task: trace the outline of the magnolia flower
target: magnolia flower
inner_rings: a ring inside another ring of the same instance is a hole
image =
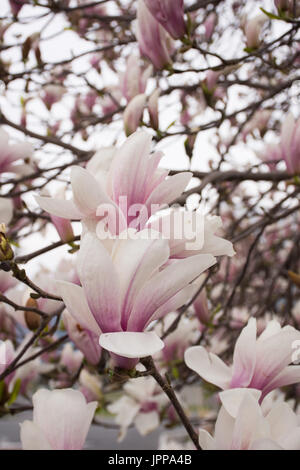
[[[57,283],[67,309],[74,318],[80,318],[89,329],[100,336],[100,345],[110,352],[115,362],[119,367],[132,368],[139,358],[154,354],[163,348],[163,343],[154,332],[143,332],[151,322],[182,306],[193,294],[195,286],[189,284],[206,269],[215,264],[215,258],[210,254],[201,254],[181,260],[175,260],[166,266],[170,253],[168,241],[161,238],[158,233],[148,230],[136,232],[131,229],[129,233],[114,240],[112,244],[104,244],[90,231],[83,237],[77,260],[77,268],[82,287],[70,283],[62,282]]]
[[[239,389],[235,389],[220,393],[220,397],[222,404],[215,426],[215,433],[213,438],[206,430],[200,429],[199,434],[199,444],[203,450],[300,450],[300,427],[297,415],[292,410],[286,403],[279,403],[274,405],[265,416],[258,402],[260,394],[257,390]]]
[[[152,377],[140,377],[138,378],[129,380],[123,387],[124,395],[113,403],[107,407],[108,411],[115,415],[115,421],[120,426],[119,441],[123,440],[126,434],[128,427],[133,423],[141,435],[146,435],[158,427],[160,423],[159,412],[162,406],[167,404],[168,400],[165,394],[160,392],[155,381]]]
[[[101,153],[94,157],[93,165],[85,169],[75,166],[71,170],[71,185],[74,199],[68,200],[45,197],[36,197],[37,202],[46,211],[56,216],[68,219],[81,220],[90,225],[102,219],[108,208],[113,210],[113,218],[118,218],[119,228],[116,233],[123,231],[127,225],[132,225],[136,220],[142,229],[153,212],[153,206],[158,210],[162,204],[169,204],[181,194],[192,177],[191,172],[181,172],[166,179],[169,171],[158,168],[162,155],[159,151],[150,155],[151,137],[145,132],[141,131],[135,133],[127,139],[123,145],[113,153],[111,149],[106,152],[108,158],[104,159],[104,168],[95,161],[102,158]],[[98,169],[97,173],[91,174],[88,168],[94,169],[96,165]],[[106,163],[112,159],[108,172]],[[144,217],[138,216],[140,209]],[[104,213],[98,210],[104,208]]]
[[[215,12],[211,12],[206,19],[204,23],[205,31],[205,37],[206,41],[210,41],[211,38],[213,34],[217,21],[217,16]]]
[[[82,449],[97,406],[97,402],[86,403],[85,399],[81,392],[70,389],[65,389],[49,391],[50,390],[40,389],[32,396],[33,406],[33,421],[24,421],[21,425],[20,436],[23,450],[80,450]]]
[[[144,109],[146,102],[146,94],[139,94],[132,99],[127,106],[125,110],[123,115],[124,125],[126,136],[128,136],[132,134],[136,131],[140,124],[143,114]]]
[[[50,110],[53,105],[57,102],[59,102],[65,93],[66,91],[64,86],[60,85],[52,84],[48,84],[50,85],[46,85],[43,89],[42,97],[42,101],[43,101],[48,110]]]
[[[278,161],[282,160],[282,152],[279,144],[270,144],[268,145],[267,145],[263,152],[259,154],[259,155],[263,161],[267,164],[271,171],[272,170],[276,170],[276,166],[278,162]]]
[[[15,163],[18,160],[22,159],[24,160],[30,158],[33,152],[33,148],[31,144],[26,142],[23,142],[19,144],[9,144],[9,136],[7,132],[0,128],[0,174],[6,172],[18,172],[19,168]]]
[[[174,39],[180,38],[185,35],[186,29],[184,19],[184,4],[183,0],[144,0],[146,6],[154,17]]]
[[[265,133],[268,129],[268,124],[270,120],[272,113],[272,111],[268,109],[263,109],[258,111],[257,111],[252,118],[244,127],[242,133],[242,137],[244,142],[246,142],[246,139],[249,134],[253,134],[256,129],[257,129],[260,135],[260,136],[264,136]]]
[[[267,16],[263,14],[260,14],[247,21],[246,22],[244,30],[245,30],[246,41],[247,47],[253,49],[258,48],[261,42],[261,34],[262,28],[264,24],[267,20]]]
[[[149,59],[157,69],[161,69],[171,64],[171,59],[169,49],[167,34],[165,30],[153,16],[145,4],[144,0],[138,0],[137,13],[137,37],[141,54]]]
[[[120,76],[120,85],[122,92],[124,96],[128,102],[137,95],[142,94],[145,92],[148,79],[152,74],[153,68],[151,64],[147,68],[143,68],[140,64],[138,57],[134,55],[130,55],[127,61],[125,73]]]
[[[281,131],[281,144],[282,157],[285,161],[288,171],[292,173],[300,173],[300,117],[296,122],[293,115],[290,112],[283,123]]]
[[[187,349],[185,353],[185,361],[188,367],[195,371],[205,380],[223,389],[238,388],[246,387],[261,390],[263,399],[273,389],[298,382],[300,378],[300,366],[296,365],[289,366],[292,362],[295,345],[300,338],[300,332],[290,326],[281,327],[279,323],[274,320],[270,321],[261,335],[256,339],[257,331],[256,320],[252,317],[242,331],[236,343],[233,356],[233,366],[227,366],[219,357],[212,353],[208,353],[203,347],[197,346]]]

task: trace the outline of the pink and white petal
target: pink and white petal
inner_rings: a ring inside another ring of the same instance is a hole
[[[117,152],[110,170],[109,179],[111,182],[113,200],[118,204],[120,196],[127,196],[128,207],[135,203],[143,203],[144,199],[147,180],[147,172],[152,136],[144,131],[137,131],[132,134],[125,142]]]
[[[20,424],[20,438],[23,450],[53,450],[51,447],[44,434],[41,430],[34,422],[26,420]]]
[[[120,289],[118,275],[110,255],[95,234],[87,233],[82,239],[77,261],[77,271],[89,306],[92,313],[102,332],[121,331],[120,299],[119,301]]]
[[[263,391],[264,397],[268,393],[276,388],[278,388],[300,382],[300,365],[296,366],[291,365],[286,367],[268,383],[267,384]]]
[[[280,403],[275,403],[268,414],[267,414],[266,418],[270,426],[271,437],[278,443],[282,437],[283,438],[286,436],[296,428],[298,424],[297,416],[288,404],[284,402]]]
[[[219,357],[212,353],[208,353],[202,346],[194,346],[189,348],[185,352],[184,359],[187,366],[195,372],[201,377],[208,382],[213,384],[223,389],[228,388],[230,383],[231,377],[231,370]]]
[[[58,450],[79,450],[83,447],[97,404],[96,402],[87,403],[82,393],[72,389],[49,390],[39,389],[33,396],[33,403],[34,407],[33,418],[34,423],[42,430],[53,449]]]
[[[153,332],[130,332],[119,332],[107,333],[100,335],[99,344],[105,349],[113,353],[126,358],[141,358],[153,355],[154,354],[163,349],[164,345],[163,341]]]
[[[258,402],[261,396],[261,391],[259,390],[247,388],[236,388],[232,389],[226,390],[219,393],[219,397],[223,406],[230,415],[234,418],[236,418],[239,412],[241,406],[243,402],[248,395],[251,395],[258,404]]]
[[[77,166],[73,166],[71,169],[71,182],[73,194],[74,202],[80,211],[87,216],[94,214],[100,204],[113,204],[111,200],[103,190],[100,185],[91,173],[87,170],[81,167]]]
[[[223,406],[222,406],[218,414],[217,420],[216,420],[214,437],[215,445],[215,449],[220,450],[230,450],[231,448],[234,428],[235,420],[226,410]]]
[[[215,443],[214,439],[206,430],[202,429],[200,429],[198,433],[199,439],[199,444],[202,450],[215,450]]]
[[[172,202],[178,198],[183,192],[190,181],[192,177],[192,172],[182,172],[168,178],[160,183],[154,190],[147,199],[146,203],[145,203],[148,208],[150,208],[151,204],[168,204]]]
[[[232,443],[231,450],[248,450],[257,438],[261,437],[263,418],[262,412],[257,399],[251,391],[246,393],[241,403],[236,417],[232,439]]]
[[[176,294],[169,300],[159,308],[149,320],[148,324],[153,321],[163,317],[169,313],[175,311],[187,303],[193,296],[197,290],[197,286],[193,285],[188,285]]]
[[[247,387],[251,381],[253,374],[256,362],[256,336],[257,332],[256,319],[252,318],[251,317],[246,327],[244,327],[236,343],[233,356],[233,374],[231,384],[231,388],[240,387]]]
[[[227,256],[231,257],[235,255],[235,251],[233,247],[233,244],[229,241],[220,237],[214,235],[210,235],[212,236],[205,238],[204,244],[201,250],[201,253],[210,253],[214,255],[215,256]]]
[[[260,335],[257,341],[258,344],[263,341],[272,336],[279,333],[281,331],[281,327],[280,323],[276,320],[272,320],[267,323],[266,327]]]
[[[122,326],[125,331],[127,328],[127,323],[136,297],[142,287],[149,279],[153,274],[158,272],[159,268],[168,260],[169,254],[169,250],[168,241],[161,238],[155,237],[156,231],[152,237],[153,232],[149,230],[144,230],[137,233],[134,239],[117,240],[112,256],[117,269],[120,282],[120,292],[122,316]]]
[[[138,413],[134,421],[136,427],[139,432],[142,436],[144,436],[150,433],[160,426],[159,414],[155,411],[145,413],[143,412]]]
[[[158,309],[175,295],[193,281],[205,270],[215,264],[216,260],[212,255],[196,255],[193,257],[175,261],[150,279],[143,287],[137,296],[128,324],[130,330],[139,331],[143,330],[149,320]]]
[[[300,332],[292,327],[285,327],[278,333],[268,337],[262,341],[257,341],[256,348],[256,355],[257,359],[254,374],[250,386],[256,388],[265,389],[271,381],[275,379],[278,374],[282,372],[285,367],[292,362],[293,342],[300,339]]]
[[[75,284],[70,283],[65,281],[55,281],[59,292],[65,304],[67,310],[78,323],[81,326],[88,329],[96,334],[100,335],[101,331],[94,317],[91,312],[86,299],[83,288]]]
[[[35,196],[35,199],[41,208],[45,211],[53,215],[64,218],[69,219],[79,220],[84,216],[77,208],[72,200],[59,199],[48,197]]]
[[[292,113],[290,111],[286,117],[282,125],[281,130],[281,142],[282,146],[284,149],[288,149],[291,143],[292,137],[294,131],[295,123],[295,119]]]

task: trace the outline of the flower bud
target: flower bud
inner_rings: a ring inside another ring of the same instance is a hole
[[[158,100],[160,95],[160,90],[156,89],[151,95],[148,102],[148,109],[150,117],[150,122],[153,129],[158,130],[159,126],[158,104]]]
[[[40,327],[41,319],[40,315],[33,311],[24,311],[24,316],[26,324],[29,330],[33,331]],[[28,308],[38,308],[38,304],[36,299],[30,297],[27,301],[25,306]]]
[[[2,227],[0,227],[0,261],[5,261],[12,260],[14,256],[14,253],[6,237],[5,232],[2,231],[5,230],[5,229],[3,225],[1,223]]]
[[[166,31],[162,27],[150,12],[146,6],[143,0],[138,0],[137,17],[137,37],[141,54],[149,59],[157,69],[163,69],[172,63],[170,56],[168,40]]]
[[[125,109],[123,118],[124,120],[124,128],[127,137],[131,134],[136,131],[140,123],[143,113],[146,101],[146,94],[139,94],[132,99]]]
[[[183,0],[144,0],[147,7],[153,16],[175,40],[184,36],[186,31],[186,28],[184,20],[184,7]]]

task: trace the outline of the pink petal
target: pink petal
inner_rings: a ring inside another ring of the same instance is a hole
[[[59,292],[66,306],[66,308],[71,315],[77,321],[79,325],[92,331],[96,334],[100,334],[101,331],[94,317],[91,312],[86,299],[83,288],[75,284],[70,283],[65,281],[57,281],[56,283]]]
[[[183,172],[172,176],[165,180],[160,183],[154,190],[148,198],[146,202],[146,206],[150,208],[151,204],[168,204],[176,200],[183,192],[190,181],[192,177],[192,173],[188,172]]]
[[[120,292],[122,315],[122,328],[126,329],[128,320],[136,297],[144,284],[168,259],[169,253],[168,241],[160,238],[156,239],[158,234],[146,229],[136,234],[135,239],[118,240],[116,244],[112,255],[114,260],[114,263],[118,271],[118,276],[120,280]]]
[[[92,313],[102,332],[121,331],[120,321],[121,319],[120,310],[120,286],[117,272],[109,254],[99,239],[93,233],[88,233],[83,237],[77,260],[77,268],[79,276],[87,301]]]
[[[249,384],[252,378],[256,362],[256,335],[257,331],[256,326],[256,319],[251,318],[248,323],[248,324],[242,331],[236,343],[234,351],[233,360],[233,375],[231,383],[231,387],[247,387]]]
[[[215,264],[216,260],[212,255],[194,255],[196,256],[177,261],[177,260],[154,276],[144,285],[137,296],[128,325],[128,329],[136,331],[142,331],[145,326],[156,311],[164,304],[201,274],[204,270]]]

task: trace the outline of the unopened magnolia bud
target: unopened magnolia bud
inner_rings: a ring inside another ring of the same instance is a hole
[[[158,102],[158,101],[160,94],[160,90],[156,89],[152,94],[149,99],[148,104],[148,109],[150,118],[150,122],[153,129],[158,130],[159,126]]]
[[[24,314],[26,324],[29,329],[33,331],[40,327],[41,319],[40,315],[33,311],[25,311]],[[26,303],[26,307],[29,308],[38,308],[37,300],[30,297],[27,301]]]
[[[4,232],[2,231],[0,233],[0,261],[5,261],[12,260],[14,256],[14,253],[8,241]],[[0,230],[3,230],[3,228],[2,226]]]
[[[123,117],[124,121],[124,126],[125,132],[127,136],[131,135],[132,133],[136,131],[140,123],[143,113],[146,102],[146,94],[139,94],[132,99],[125,109]]]

